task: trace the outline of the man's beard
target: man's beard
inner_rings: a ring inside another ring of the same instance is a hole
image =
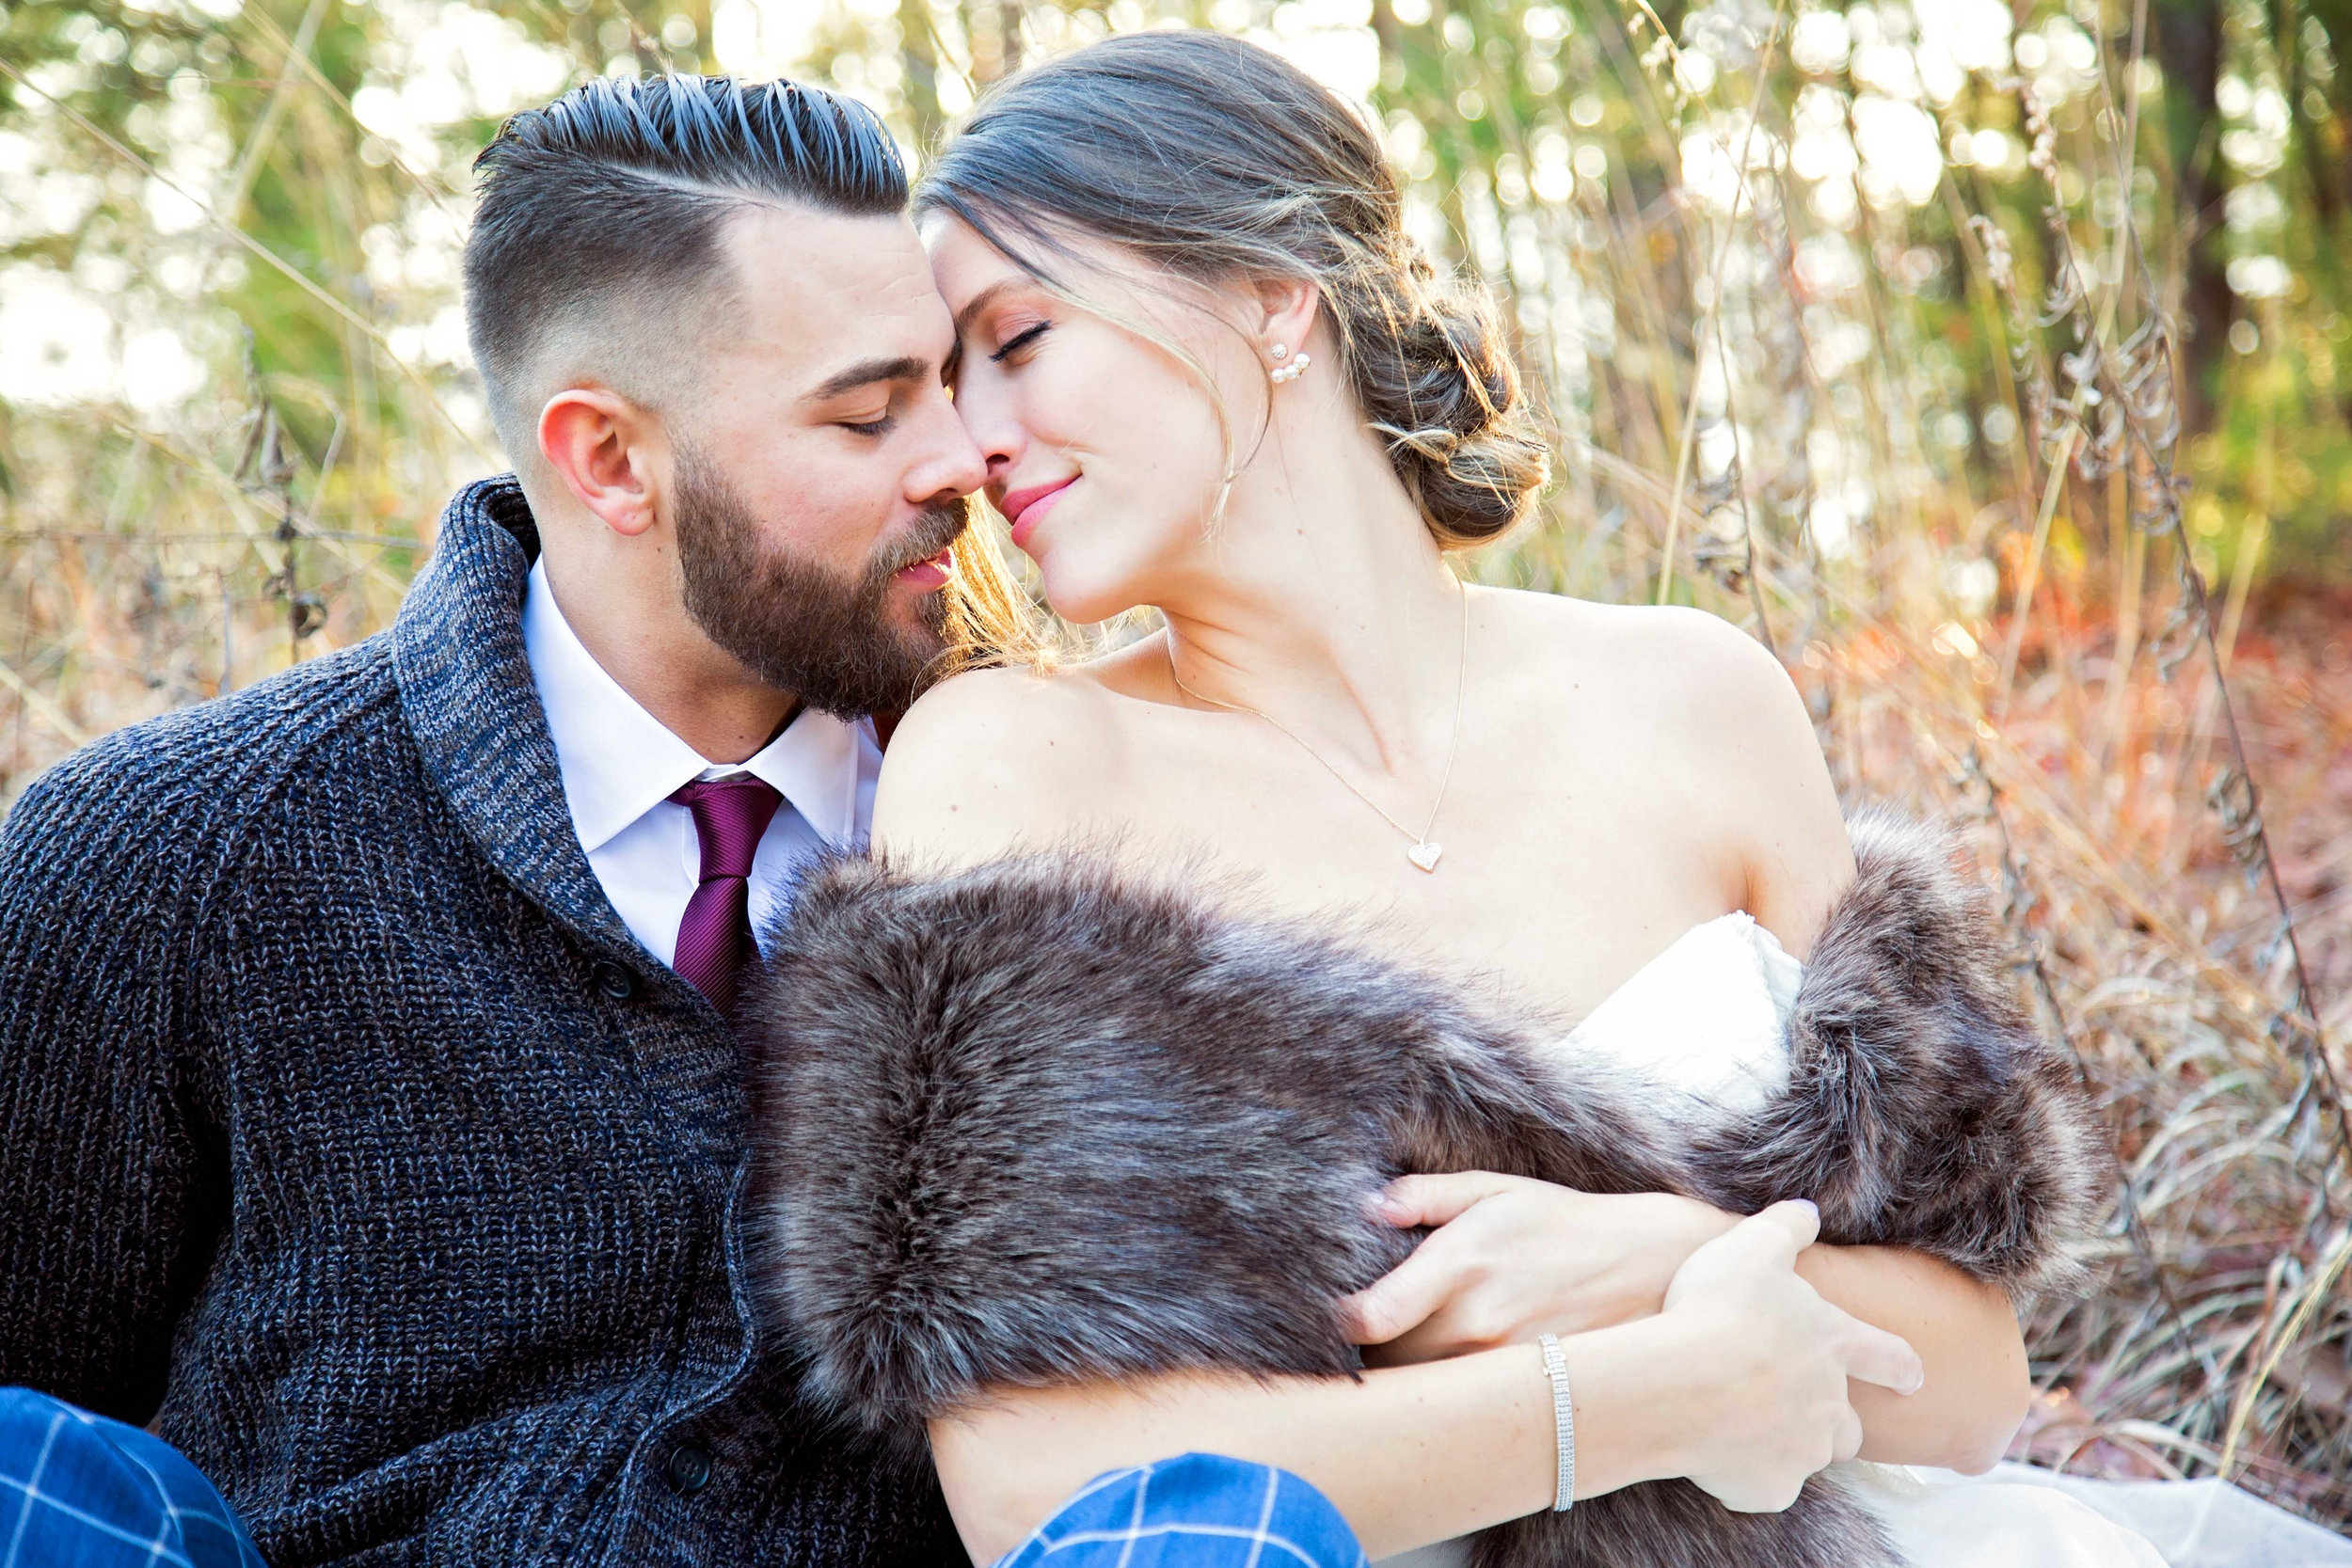
[[[927,671],[944,651],[948,607],[945,588],[923,595],[916,603],[917,626],[893,626],[886,610],[895,573],[938,555],[961,535],[969,521],[968,504],[961,499],[927,510],[908,534],[879,550],[859,574],[850,575],[764,543],[758,518],[715,467],[690,450],[680,450],[676,473],[675,525],[686,610],[707,636],[767,686],[794,694],[807,706],[844,718],[901,710],[912,702]]]

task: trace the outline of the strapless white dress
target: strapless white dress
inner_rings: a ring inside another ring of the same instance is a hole
[[[2220,1482],[2096,1482],[2006,1464],[1982,1476],[1856,1462],[1836,1467],[1851,1491],[1880,1516],[1913,1568],[2352,1568],[2352,1544]],[[1747,914],[1733,912],[1692,928],[1638,972],[1551,1049],[1621,1069],[1629,1087],[1687,1127],[1758,1107],[1788,1077],[1785,1028],[1804,967]],[[1469,1560],[1467,1541],[1451,1541],[1382,1560],[1375,1568],[1463,1568]]]

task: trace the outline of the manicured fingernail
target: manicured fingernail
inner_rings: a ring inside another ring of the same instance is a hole
[[[1791,1200],[1809,1211],[1818,1223],[1820,1216],[1820,1209],[1818,1204],[1811,1200],[1805,1199]]]

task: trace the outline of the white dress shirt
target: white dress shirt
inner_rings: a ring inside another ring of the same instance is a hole
[[[714,766],[646,711],[597,662],[568,626],[551,593],[542,559],[531,571],[521,624],[526,654],[555,747],[569,813],[592,869],[625,923],[645,948],[666,964],[672,962],[683,914],[699,880],[700,847],[691,812],[666,797],[691,781],[749,773],[771,784],[784,799],[756,850],[749,883],[749,917],[755,933],[775,911],[799,863],[823,847],[862,845],[867,831],[881,755],[869,721],[847,721],[804,708],[769,746],[739,765]]]

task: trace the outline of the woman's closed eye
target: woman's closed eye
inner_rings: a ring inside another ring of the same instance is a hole
[[[1052,323],[1041,321],[1017,333],[989,356],[993,363],[1003,364],[1034,346],[1051,327]]]

